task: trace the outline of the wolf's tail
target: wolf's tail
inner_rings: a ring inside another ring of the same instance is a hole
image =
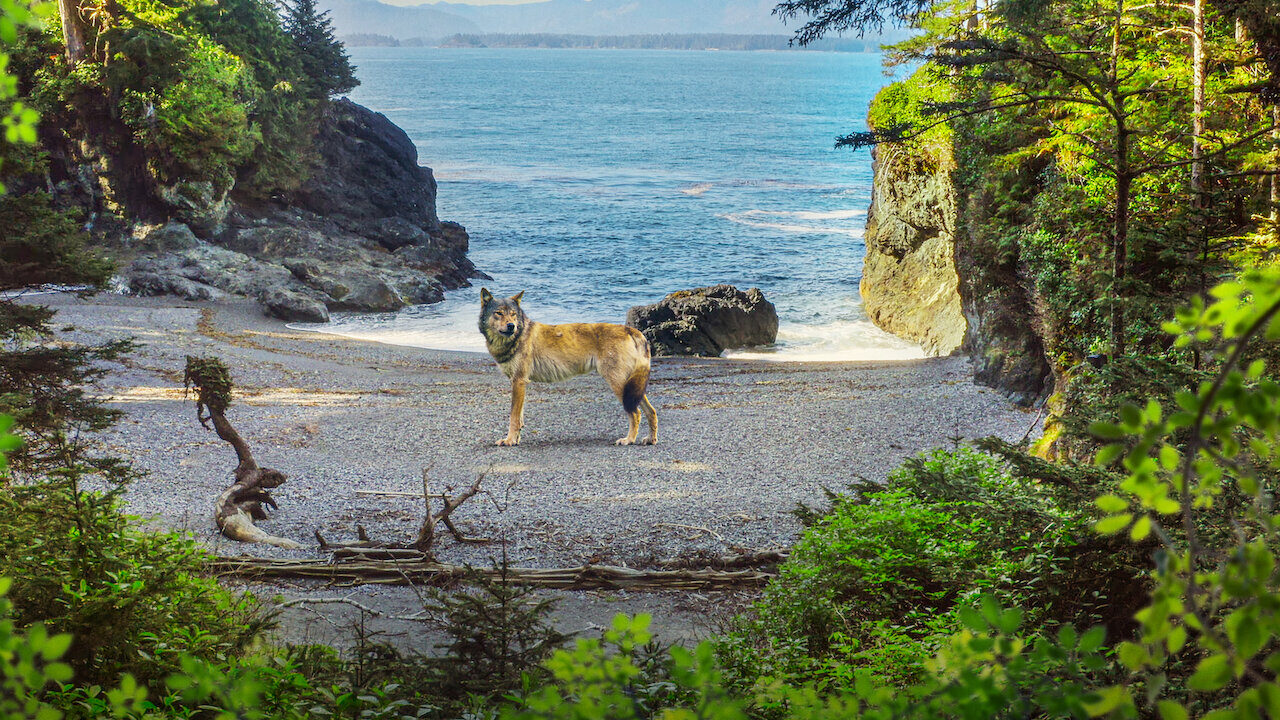
[[[644,367],[638,368],[628,379],[623,387],[622,400],[625,411],[629,414],[636,412],[645,396],[649,375],[649,369],[646,362]]]

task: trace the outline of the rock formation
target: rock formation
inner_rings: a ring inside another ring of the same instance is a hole
[[[947,355],[958,349],[964,339],[966,326],[958,289],[959,282],[953,257],[956,211],[954,193],[950,184],[950,161],[928,170],[891,147],[875,151],[872,199],[865,234],[866,253],[860,289],[867,314],[879,327],[920,344],[930,355]]]
[[[208,299],[227,293],[257,298],[266,313],[287,320],[326,322],[331,310],[386,312],[443,299],[443,290],[468,286],[470,277],[483,277],[466,257],[469,239],[463,226],[438,220],[436,213],[436,184],[429,168],[418,166],[417,150],[407,135],[384,116],[342,98],[328,107],[315,143],[321,157],[306,183],[294,193],[265,203],[238,202],[233,199],[206,197],[199,192],[173,193],[169,223],[137,227],[129,243],[138,256],[122,273],[126,287],[140,294],[173,294],[190,299]]]
[[[639,329],[650,342],[653,356],[685,355],[718,357],[724,350],[770,344],[777,340],[778,318],[773,304],[766,300],[760,290],[754,288],[744,292],[731,285],[722,284],[714,286],[676,292],[668,295],[656,304],[632,307],[627,316],[627,325]]]
[[[917,342],[935,356],[962,350],[974,360],[976,381],[1004,391],[1014,401],[1029,406],[1051,390],[1054,378],[1035,327],[1035,304],[1014,269],[999,267],[973,236],[972,220],[986,212],[983,198],[967,198],[954,182],[951,152],[938,159],[920,150],[885,145],[874,153],[873,198],[866,229],[866,259],[860,288],[868,315],[879,327]]]

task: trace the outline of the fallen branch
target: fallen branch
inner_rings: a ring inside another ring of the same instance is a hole
[[[436,527],[439,522],[461,543],[482,543],[493,542],[489,539],[464,535],[454,524],[450,516],[457,508],[480,492],[484,475],[479,475],[469,489],[454,497],[429,492],[429,467],[422,470],[422,496],[425,507],[424,517],[416,538],[412,544],[392,544],[372,541],[361,526],[357,526],[358,540],[354,542],[329,543],[317,530],[314,535],[322,550],[334,552],[336,556],[351,557],[351,551],[383,550],[378,557],[382,559],[413,556],[429,558],[436,534]],[[443,509],[433,513],[430,500],[434,498],[443,499]],[[395,491],[356,491],[374,494],[402,496],[408,494]]]
[[[351,606],[368,615],[391,619],[411,621],[421,621],[425,618],[421,612],[411,615],[389,615],[351,599],[342,597],[326,597],[324,598],[298,598],[280,603],[278,607],[282,608],[326,604],[339,604]]]
[[[684,529],[696,531],[694,535],[684,538],[687,541],[696,539],[705,534],[713,537],[720,541],[724,540],[723,536],[707,527],[674,523],[660,522],[653,525],[655,529],[663,527],[675,529]]]
[[[408,497],[418,498],[416,497],[423,497],[421,493],[416,492],[385,490],[376,490],[359,489],[355,490],[355,495],[366,496]],[[433,499],[448,500],[447,496],[443,494],[430,494],[429,497]]]
[[[699,554],[690,557],[676,558],[654,562],[656,566],[664,569],[709,568],[722,570],[731,569],[754,568],[764,566],[775,566],[786,560],[791,552],[786,548],[775,548],[765,550],[744,552],[735,554],[715,556]]]
[[[214,574],[258,580],[277,578],[322,580],[352,585],[375,584],[395,585],[444,584],[465,580],[469,575],[498,580],[503,573],[497,569],[477,569],[425,559],[413,560],[383,560],[354,557],[336,562],[324,560],[278,560],[262,558],[224,558],[212,560],[209,565]],[[571,568],[506,568],[505,577],[510,582],[540,587],[566,589],[685,590],[723,590],[762,586],[777,574],[762,571],[680,570],[645,571],[611,566],[585,565]]]

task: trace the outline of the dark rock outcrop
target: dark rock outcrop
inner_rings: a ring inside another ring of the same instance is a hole
[[[257,298],[267,314],[289,320],[327,322],[329,310],[389,312],[408,305],[439,302],[445,290],[468,286],[471,278],[484,277],[466,257],[470,241],[462,225],[441,222],[436,215],[436,184],[429,168],[419,166],[416,149],[407,135],[384,116],[342,98],[329,106],[316,141],[321,159],[299,191],[268,203],[229,200],[193,186],[175,190],[171,221],[136,233],[131,247],[139,256],[122,274],[127,287],[140,294],[175,294],[193,300],[229,293]]]
[[[947,355],[958,349],[965,337],[966,321],[961,305],[954,256],[956,211],[955,194],[950,182],[950,158],[931,159],[929,168],[904,153],[875,152],[872,203],[868,214],[865,237],[866,252],[860,287],[865,310],[874,323],[892,333],[919,343],[930,355]]]
[[[656,304],[632,307],[627,316],[627,325],[639,329],[649,341],[654,356],[693,356],[718,357],[724,350],[770,344],[776,341],[778,326],[777,311],[756,287],[744,292],[731,285],[724,284],[677,292],[668,295]]]

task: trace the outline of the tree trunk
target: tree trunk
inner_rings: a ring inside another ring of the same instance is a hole
[[[1277,160],[1276,174],[1272,175],[1270,181],[1270,217],[1273,223],[1280,222],[1280,104],[1273,106],[1273,122],[1277,128],[1272,132],[1273,152]]]
[[[73,66],[79,64],[86,56],[86,46],[84,25],[81,19],[78,0],[58,0],[58,4],[62,27],[67,59]]]
[[[1204,0],[1194,0],[1192,33],[1193,65],[1192,71],[1193,91],[1191,167],[1191,187],[1193,198],[1193,207],[1197,212],[1205,208],[1203,181],[1204,170],[1203,149],[1205,102],[1204,11]]]
[[[1111,338],[1112,356],[1117,359],[1126,353],[1124,332],[1125,316],[1123,304],[1124,286],[1126,285],[1128,244],[1127,240],[1129,216],[1130,194],[1132,179],[1127,169],[1117,175],[1116,203],[1113,220],[1112,259]],[[1127,155],[1128,137],[1122,134],[1124,151]]]

